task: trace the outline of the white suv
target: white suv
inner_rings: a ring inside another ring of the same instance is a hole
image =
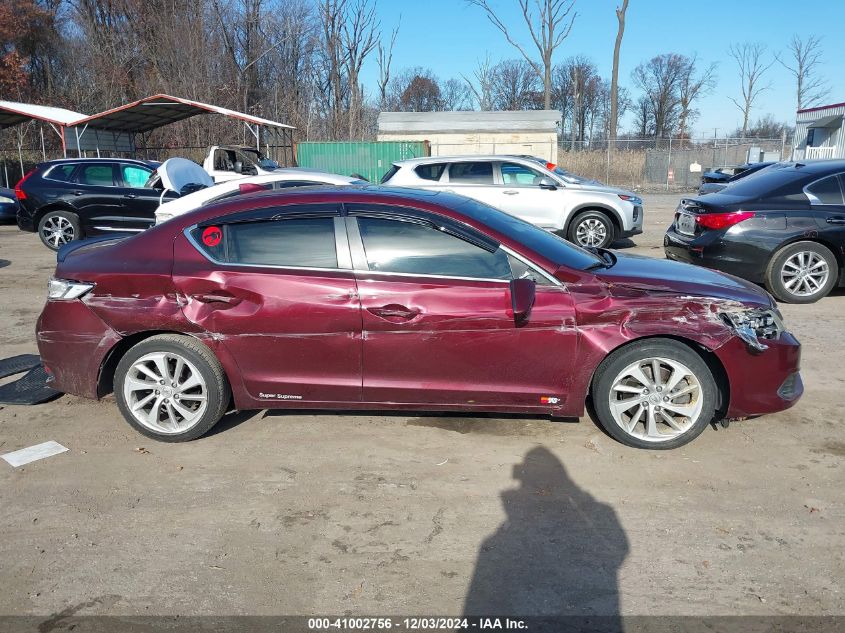
[[[560,235],[581,246],[608,247],[614,240],[642,233],[643,217],[642,201],[636,194],[579,177],[541,159],[528,156],[479,156],[429,157],[395,162],[382,179],[382,184],[453,192],[478,200]]]

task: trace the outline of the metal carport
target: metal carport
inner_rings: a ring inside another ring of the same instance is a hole
[[[65,131],[71,126],[86,118],[88,115],[57,107],[7,101],[0,101],[0,129],[11,127],[30,121],[35,121],[48,124],[61,139],[63,153],[66,157],[67,149]],[[41,131],[42,153],[46,159],[42,127]]]

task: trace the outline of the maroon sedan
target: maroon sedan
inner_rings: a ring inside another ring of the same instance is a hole
[[[385,409],[504,412],[579,417],[590,399],[602,427],[622,443],[641,448],[673,448],[692,440],[712,421],[777,412],[794,404],[803,391],[799,373],[800,344],[786,331],[771,296],[750,283],[706,269],[603,250],[587,251],[532,225],[472,200],[446,193],[364,187],[247,195],[183,215],[131,238],[74,243],[63,248],[37,332],[42,359],[56,389],[94,399],[113,391],[124,418],[141,433],[163,441],[191,440],[205,434],[230,408]]]

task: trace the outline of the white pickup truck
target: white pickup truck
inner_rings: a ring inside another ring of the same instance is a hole
[[[239,146],[212,146],[203,162],[203,168],[211,176],[215,183],[219,183],[247,176],[267,175],[278,169],[279,165],[274,161],[265,157],[258,149]]]

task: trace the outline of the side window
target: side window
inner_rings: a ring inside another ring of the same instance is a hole
[[[501,163],[500,168],[504,186],[538,186],[543,177],[540,173],[522,165],[513,163]]]
[[[492,163],[488,162],[466,162],[464,163],[455,163],[451,164],[449,174],[449,183],[472,184],[493,185],[493,170]]]
[[[73,172],[77,165],[76,163],[71,163],[69,164],[63,164],[57,165],[51,168],[44,178],[64,182],[70,181]]]
[[[220,226],[196,227],[193,234],[196,241],[209,256],[224,263],[290,267],[338,268],[333,217],[320,218],[297,218],[237,223]]]
[[[369,270],[400,273],[488,279],[511,279],[511,272],[507,254],[501,249],[491,252],[457,237],[439,230],[432,225],[403,220],[365,217],[358,217],[358,224],[365,252]]]
[[[114,179],[113,168],[111,164],[90,164],[86,165],[82,165],[77,173],[76,182],[83,184],[98,186],[114,186]]]
[[[418,177],[424,180],[435,181],[439,181],[445,168],[445,163],[438,163],[434,164],[426,164],[417,166],[414,170]]]
[[[823,178],[807,186],[806,191],[809,195],[812,204],[820,204],[841,205],[844,203],[843,198],[843,194],[838,175]]]
[[[136,188],[143,188],[153,171],[134,165],[121,164],[121,173],[122,179],[127,187]]]

